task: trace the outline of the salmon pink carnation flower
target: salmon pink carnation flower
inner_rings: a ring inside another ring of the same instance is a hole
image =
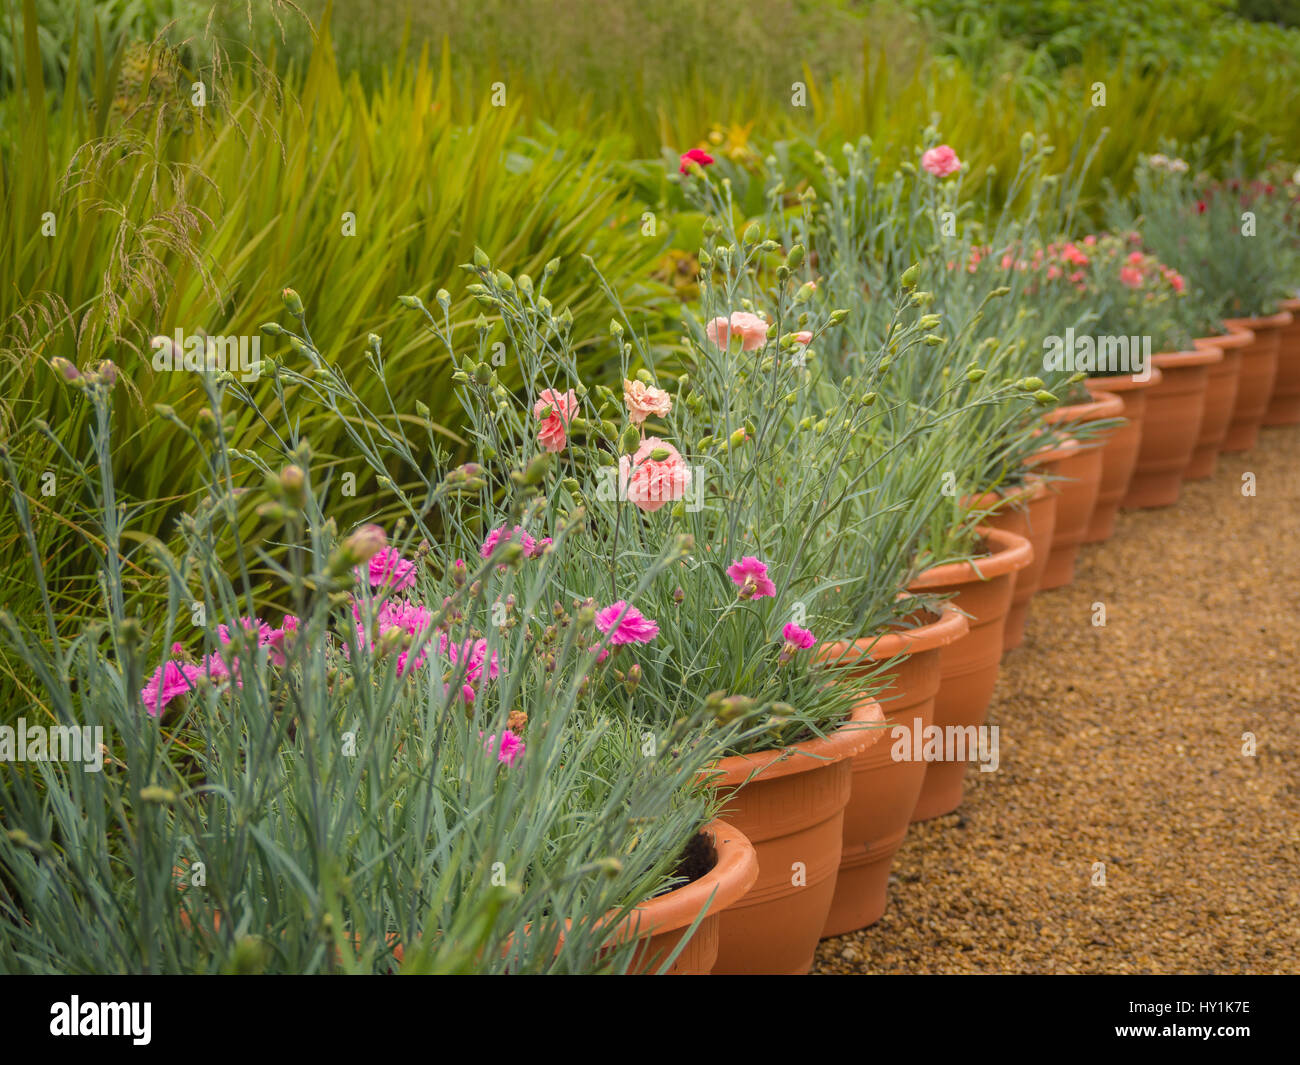
[[[653,386],[649,386],[639,380],[625,380],[623,386],[625,403],[632,421],[638,425],[644,423],[650,416],[665,417],[672,411],[672,399],[667,391]]]
[[[666,504],[683,498],[692,480],[692,475],[677,449],[670,444],[655,437],[646,437],[632,456],[621,456],[619,462],[619,482],[621,495],[644,512],[654,512]],[[664,452],[664,457],[657,459],[651,456],[658,452]]]
[[[767,340],[768,323],[762,318],[755,314],[743,311],[734,311],[729,318],[719,317],[709,322],[706,327],[706,334],[709,340],[722,349],[726,347],[733,333],[741,338],[743,351],[759,349]]]
[[[538,429],[538,441],[549,452],[560,452],[567,444],[567,429],[570,421],[577,409],[578,403],[576,394],[572,389],[565,393],[560,393],[548,388],[542,391],[534,407],[534,416],[542,421]],[[542,416],[549,407],[549,414]]]
[[[928,172],[937,177],[944,178],[958,171],[962,165],[954,150],[949,145],[940,145],[924,152],[921,158],[922,165]]]

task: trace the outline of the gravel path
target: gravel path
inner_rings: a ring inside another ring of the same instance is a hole
[[[966,800],[956,813],[912,828],[895,862],[887,913],[872,929],[822,943],[816,971],[848,973],[1300,973],[1300,427],[1265,430],[1253,452],[1221,457],[1212,480],[1187,484],[1176,507],[1122,512],[1114,539],[1084,548],[1073,585],[1034,597],[1025,644],[1005,658],[989,721],[1000,726],[1001,767],[991,774],[968,770]],[[1242,496],[1242,473],[1256,474],[1256,497]],[[1105,603],[1106,626],[1092,626],[1093,603]],[[1254,734],[1257,754],[1243,757],[1243,733]],[[1104,863],[1105,886],[1093,884],[1097,862]]]

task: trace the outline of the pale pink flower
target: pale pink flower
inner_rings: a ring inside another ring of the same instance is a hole
[[[954,173],[961,168],[961,162],[952,148],[947,145],[941,145],[923,152],[921,159],[922,166],[935,177],[944,178]]]
[[[621,456],[619,462],[620,491],[623,497],[645,512],[654,512],[668,503],[684,497],[693,477],[677,449],[670,444],[655,437],[646,437],[632,457]],[[663,459],[653,459],[650,454],[659,450],[667,452]]]
[[[542,420],[538,430],[538,441],[547,451],[556,452],[563,450],[567,442],[567,428],[578,407],[578,400],[575,392],[570,390],[565,393],[560,393],[548,388],[541,392],[533,410],[534,416]],[[549,408],[551,412],[543,418],[543,412]]]
[[[738,561],[732,563],[726,571],[739,590],[739,596],[743,599],[750,599],[775,596],[776,591],[775,584],[769,579],[767,565],[754,556],[744,556]]]
[[[752,313],[743,311],[734,311],[729,318],[717,317],[706,325],[706,335],[717,347],[726,348],[733,333],[741,338],[743,351],[755,350],[763,346],[767,339],[768,324],[764,319]]]
[[[805,331],[799,331],[793,334],[793,338],[796,343],[806,346],[811,343],[813,335],[811,331],[803,330]],[[949,263],[950,269],[953,264]]]
[[[641,612],[624,601],[619,600],[598,612],[595,619],[596,628],[608,637],[611,645],[620,645],[630,643],[646,643],[655,638],[659,630],[657,622],[644,616]]]
[[[647,385],[639,380],[624,380],[624,400],[632,421],[637,424],[642,424],[651,416],[663,418],[671,412],[672,402],[670,394],[662,389]]]

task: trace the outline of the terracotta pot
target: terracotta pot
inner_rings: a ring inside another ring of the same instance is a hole
[[[992,511],[983,523],[993,528],[1011,532],[1028,539],[1034,552],[1032,561],[1015,574],[1012,599],[1005,621],[1003,640],[1003,654],[1022,645],[1031,601],[1038,589],[1049,555],[1056,519],[1058,495],[1042,477],[1030,476],[1025,489],[1003,495],[986,494],[971,500],[972,507]],[[1038,464],[1050,466],[1059,459],[1067,457],[1079,449],[1078,442],[1069,438],[1061,447],[1039,451]]]
[[[1096,503],[1082,543],[1104,542],[1113,535],[1118,512],[1135,468],[1144,428],[1149,392],[1160,383],[1162,373],[1158,366],[1152,366],[1150,374],[1144,381],[1129,375],[1089,378],[1085,383],[1094,396],[1106,393],[1120,396],[1125,423],[1110,433],[1102,449],[1102,472]]]
[[[889,875],[894,857],[905,837],[927,771],[924,761],[893,759],[893,745],[886,737],[852,759],[852,793],[844,816],[842,853],[836,886],[829,914],[821,933],[823,938],[844,934],[874,924],[885,913]],[[888,676],[888,685],[878,697],[888,724],[910,729],[928,727],[933,721],[934,700],[940,685],[940,649],[965,635],[969,627],[966,616],[948,607],[935,622],[854,642],[830,644],[822,653],[826,659],[861,657],[865,674],[875,669],[877,663],[906,654]]]
[[[810,969],[833,897],[841,855],[844,814],[852,789],[852,759],[882,737],[884,716],[877,702],[866,698],[858,704],[850,720],[828,736],[785,748],[725,758],[716,766],[715,786],[729,792],[722,815],[753,842],[760,871],[755,886],[720,915],[718,954],[714,974],[806,974]]]
[[[1177,502],[1184,474],[1191,459],[1202,420],[1206,399],[1206,389],[1211,367],[1222,361],[1223,351],[1213,346],[1194,350],[1156,355],[1153,361],[1163,374],[1161,382],[1148,391],[1146,417],[1135,470],[1121,505],[1127,508],[1142,508],[1168,505]]]
[[[1192,342],[1195,348],[1203,350],[1214,348],[1222,352],[1222,360],[1209,366],[1202,421],[1191,460],[1184,475],[1184,480],[1197,480],[1211,477],[1235,406],[1240,365],[1240,348],[1253,341],[1253,334],[1248,331],[1227,333],[1213,338],[1197,338]]]
[[[1292,324],[1293,318],[1290,312],[1283,311],[1271,316],[1224,320],[1230,330],[1247,330],[1255,334],[1252,342],[1240,348],[1241,360],[1237,397],[1222,448],[1223,452],[1239,452],[1249,450],[1256,444],[1261,423],[1271,398],[1277,371],[1279,344],[1282,329]]]
[[[1280,426],[1300,423],[1300,299],[1281,300],[1281,309],[1292,314],[1292,322],[1281,328],[1279,334],[1277,372],[1272,395],[1262,421],[1263,426]]]
[[[1079,441],[1079,448],[1074,454],[1055,463],[1055,473],[1063,479],[1053,484],[1059,495],[1051,550],[1040,583],[1040,591],[1068,585],[1073,579],[1076,557],[1087,533],[1099,491],[1104,465],[1103,445],[1105,437]],[[1120,417],[1124,403],[1115,395],[1099,391],[1091,402],[1060,408],[1044,416],[1049,424],[1099,420]]]
[[[950,604],[969,616],[969,632],[940,650],[940,687],[935,699],[933,726],[944,729],[983,725],[999,672],[1005,619],[1011,603],[1015,574],[1031,563],[1034,551],[1028,540],[1011,532],[980,526],[977,531],[989,545],[990,554],[975,560],[941,565],[925,571],[909,587],[909,592],[956,593]],[[921,793],[911,819],[914,823],[953,811],[961,801],[966,762],[927,762]]]
[[[743,833],[725,821],[715,820],[703,830],[712,836],[716,853],[716,864],[708,874],[638,906],[619,923],[611,938],[615,942],[625,942],[629,936],[645,941],[635,954],[630,972],[635,974],[656,973],[702,912],[706,913],[682,951],[666,970],[668,975],[709,975],[718,956],[719,928],[723,911],[740,899],[752,888],[759,875],[758,859],[753,846]]]

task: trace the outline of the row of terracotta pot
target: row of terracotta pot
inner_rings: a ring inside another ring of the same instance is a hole
[[[1300,423],[1300,315],[1300,300],[1270,318],[1232,321],[1225,336],[1199,339],[1190,351],[1157,355],[1148,379],[1102,378],[1089,381],[1092,401],[1048,414],[1049,425],[1123,418],[1109,434],[1052,445],[1033,456],[1034,475],[1013,492],[968,499],[969,507],[989,513],[979,531],[984,553],[971,561],[940,566],[923,573],[909,590],[952,597],[940,616],[919,617],[900,629],[826,650],[828,655],[860,661],[862,674],[903,655],[878,702],[861,702],[851,721],[827,737],[788,748],[722,760],[716,785],[731,792],[722,822],[714,823],[720,861],[712,874],[639,909],[655,936],[638,958],[648,964],[675,945],[709,898],[711,909],[671,972],[807,973],[819,939],[868,927],[884,914],[891,865],[911,823],[947,814],[960,805],[967,762],[900,758],[883,734],[911,737],[917,731],[984,726],[1003,654],[1020,645],[1032,595],[1071,583],[1080,546],[1110,538],[1119,509],[1175,503],[1183,480],[1211,475],[1218,452],[1250,448],[1261,426]]]
[[[989,515],[979,530],[981,552],[974,560],[935,567],[921,574],[908,591],[951,596],[941,615],[916,617],[895,631],[826,649],[826,655],[861,663],[856,673],[872,672],[883,661],[899,660],[879,698],[860,700],[850,720],[827,736],[793,746],[722,759],[713,783],[728,794],[724,818],[706,827],[717,857],[709,874],[643,904],[610,925],[610,942],[638,941],[632,971],[659,972],[686,935],[690,937],[665,971],[680,974],[807,973],[819,939],[865,928],[884,915],[891,865],[910,824],[950,813],[961,803],[967,761],[897,757],[894,744],[881,742],[886,731],[915,741],[916,731],[984,726],[1003,654],[1020,645],[1032,595],[1071,583],[1079,547],[1111,537],[1118,509],[1175,503],[1183,480],[1210,476],[1219,452],[1249,449],[1263,426],[1300,423],[1300,313],[1300,299],[1270,318],[1230,321],[1228,335],[1197,340],[1191,351],[1157,355],[1149,378],[1101,378],[1090,381],[1091,402],[1049,413],[1048,425],[1123,418],[1109,434],[1047,446],[1031,460],[1035,472],[1014,492],[969,498],[966,505]]]

